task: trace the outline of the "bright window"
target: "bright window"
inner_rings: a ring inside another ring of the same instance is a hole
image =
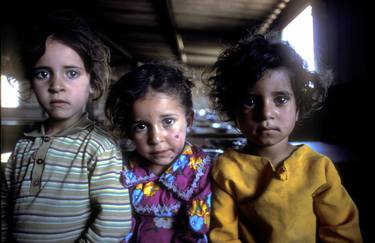
[[[1,156],[1,163],[7,163],[8,160],[11,154],[11,152],[5,152],[7,153],[2,153]]]
[[[12,85],[8,82],[7,78],[5,75],[1,75],[1,107],[6,108],[15,108],[19,106],[19,102],[18,83],[16,82],[12,83]]]
[[[288,41],[302,58],[307,62],[308,68],[311,71],[315,70],[314,46],[313,29],[313,18],[310,4],[294,19],[282,30],[282,40]]]

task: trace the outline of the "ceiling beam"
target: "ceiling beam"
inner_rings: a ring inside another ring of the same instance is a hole
[[[134,67],[138,65],[139,60],[136,60],[133,55],[132,55],[120,45],[103,33],[99,31],[94,32],[106,43],[112,48],[117,51],[127,59],[129,60],[129,64]],[[112,58],[112,55],[111,56]]]
[[[161,23],[161,25],[166,27],[165,29],[169,40],[173,43],[172,44],[173,51],[177,57],[178,60],[186,64],[187,60],[187,57],[184,48],[184,44],[181,36],[178,32],[172,4],[170,0],[157,0],[152,2],[155,4],[155,8]]]
[[[258,30],[258,31],[260,34],[264,34],[269,30],[281,13],[285,7],[286,7],[290,0],[280,0],[277,4],[273,9],[270,15],[266,18],[261,26]]]
[[[95,33],[105,42],[106,42],[114,49],[115,49],[122,54],[127,58],[131,60],[133,60],[134,59],[132,55],[121,46],[112,40],[106,35],[101,32],[97,31]]]

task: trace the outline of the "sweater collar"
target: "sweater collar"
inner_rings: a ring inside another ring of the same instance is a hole
[[[182,152],[168,168],[159,176],[154,174],[140,163],[139,156],[129,159],[129,166],[127,170],[123,172],[123,179],[125,187],[129,188],[141,183],[145,183],[158,180],[158,182],[174,192],[181,198],[187,200],[191,197],[198,185],[199,179],[205,174],[206,165],[210,162],[209,158],[205,153],[188,143],[186,143]]]
[[[238,151],[232,148],[228,148],[226,152],[227,156],[231,158],[232,160],[237,161],[251,161],[252,165],[259,170],[262,170],[264,166],[269,166],[275,171],[276,169],[269,160],[263,157],[255,155],[244,153],[240,151]],[[303,159],[306,154],[311,154],[312,150],[309,146],[305,144],[303,144],[296,146],[297,148],[286,158],[283,161],[280,165],[289,166],[290,163],[296,164],[295,160],[296,161]]]

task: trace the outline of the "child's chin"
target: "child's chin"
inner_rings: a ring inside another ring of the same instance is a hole
[[[259,140],[252,142],[250,142],[250,145],[254,145],[258,147],[267,147],[272,146],[276,144],[276,142],[270,139],[261,139],[263,140]]]
[[[174,159],[168,158],[164,158],[166,159],[157,159],[152,162],[155,164],[161,166],[166,166],[171,164],[173,160]]]

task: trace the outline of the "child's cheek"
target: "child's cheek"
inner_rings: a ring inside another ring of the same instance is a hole
[[[181,140],[184,140],[184,131],[182,129],[177,131],[173,134],[173,140],[176,142],[185,142]]]

